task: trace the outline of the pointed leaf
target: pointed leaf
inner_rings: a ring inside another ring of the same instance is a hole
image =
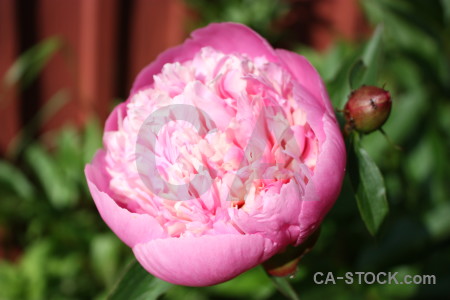
[[[56,93],[40,108],[29,122],[23,126],[19,132],[14,137],[10,143],[7,150],[6,155],[9,159],[13,159],[17,157],[26,147],[32,143],[36,132],[37,132],[42,124],[44,124],[54,116],[58,112],[59,112],[70,99],[70,95],[66,89],[61,89]]]
[[[32,198],[34,192],[34,188],[26,176],[18,168],[7,161],[0,161],[0,187],[2,187],[2,194],[9,190],[12,190],[16,194],[22,198],[28,200]]]
[[[121,243],[118,238],[111,233],[106,233],[97,235],[92,239],[90,246],[91,262],[93,267],[96,274],[102,281],[105,285],[110,287],[115,281],[116,277],[115,277],[118,264],[121,247]]]
[[[126,300],[130,299],[139,300],[151,300],[156,299],[170,289],[173,285],[158,278],[154,277],[144,270],[137,261],[133,261],[126,272],[107,299],[110,300]]]
[[[450,0],[441,0],[441,4],[443,8],[443,12],[445,19],[446,23],[449,24],[450,24]]]
[[[361,84],[370,85],[377,85],[377,81],[380,64],[381,54],[382,41],[383,31],[383,26],[379,25],[376,29],[370,41],[366,46],[362,56],[362,61],[365,68],[365,71],[363,75]]]
[[[20,83],[23,89],[25,88],[36,78],[52,56],[56,52],[61,48],[63,44],[61,39],[57,37],[51,37],[34,46],[22,54],[10,68],[7,72],[4,79],[4,83],[8,86],[18,83]]]
[[[348,99],[348,95],[350,94],[351,90],[350,84],[349,75],[355,63],[354,63],[358,58],[360,56],[358,52],[356,54],[347,59],[342,65],[332,81],[328,84],[327,88],[330,96],[330,98],[334,107],[342,110],[344,106]]]
[[[340,69],[328,86],[328,90],[334,106],[337,108],[342,109],[347,101],[349,95],[352,89],[355,89],[364,84],[367,85],[377,85],[377,80],[381,54],[381,45],[383,29],[383,26],[378,26],[370,41],[367,44],[363,51],[355,51],[355,54],[343,63]]]
[[[49,200],[54,207],[60,209],[72,206],[75,204],[77,193],[74,183],[68,180],[63,175],[59,166],[52,156],[39,144],[30,145],[25,152],[25,160],[39,181],[45,193],[46,200]]]
[[[350,70],[349,75],[349,83],[352,90],[359,88],[362,84],[363,83],[364,75],[367,70],[366,66],[361,59],[357,60]]]
[[[358,138],[355,136],[353,147],[349,147],[349,172],[352,185],[356,193],[357,204],[362,218],[368,230],[372,235],[376,234],[388,212],[388,205],[383,177],[377,166],[365,150],[361,146]]]
[[[91,161],[95,153],[98,149],[102,147],[102,131],[99,122],[96,118],[91,118],[86,124],[83,135],[83,160],[85,164]]]

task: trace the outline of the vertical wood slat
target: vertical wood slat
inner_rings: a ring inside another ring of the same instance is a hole
[[[78,20],[80,29],[79,42],[77,46],[78,54],[78,73],[79,101],[81,105],[82,113],[87,112],[94,107],[94,102],[98,94],[95,89],[99,87],[99,75],[100,71],[98,70],[99,46],[100,42],[99,41],[100,31],[98,26],[100,22],[97,20],[101,9],[99,0],[80,0],[81,11]]]
[[[157,55],[169,47],[179,44],[187,35],[184,26],[189,13],[182,0],[113,0],[35,0],[38,40],[55,35],[61,36],[66,43],[65,55],[58,53],[48,64],[44,70],[40,80],[37,98],[46,101],[63,87],[70,91],[71,101],[45,125],[44,130],[58,128],[68,122],[82,124],[89,114],[99,115],[101,120],[105,119],[109,111],[112,98],[119,96],[126,96],[136,76],[141,69],[155,59]],[[311,26],[312,45],[320,49],[326,48],[337,34],[350,39],[358,38],[361,30],[362,15],[358,7],[357,0],[314,0],[314,9],[323,19],[327,20],[326,25]],[[17,22],[14,10],[18,3],[14,0],[0,0],[0,75],[4,73],[14,61],[19,50]],[[20,107],[17,101],[17,94],[13,89],[7,96],[11,100],[7,106],[0,102],[0,152],[4,152],[6,146],[20,127]],[[24,106],[30,105],[32,98],[23,99]],[[127,7],[128,11],[118,11],[122,7]],[[129,24],[119,24],[125,19]],[[127,92],[123,93],[124,85]]]
[[[185,23],[187,16],[187,10],[182,0],[168,0],[164,1],[154,0],[135,0],[132,11],[129,46],[130,47],[128,60],[129,64],[127,88],[130,90],[132,84],[139,71],[151,62],[163,51],[182,42],[187,35],[185,31]]]
[[[40,87],[42,104],[46,103],[58,92],[64,89],[70,97],[68,102],[55,114],[49,119],[44,121],[42,132],[45,132],[61,126],[66,123],[76,124],[76,117],[79,113],[80,107],[77,102],[79,95],[77,87],[77,80],[76,75],[78,64],[78,54],[76,51],[79,40],[80,31],[78,21],[80,10],[79,1],[75,0],[67,0],[63,1],[53,0],[39,0],[37,5],[38,39],[42,40],[53,36],[57,36],[61,38],[64,44],[64,50],[57,53],[50,60],[45,67],[40,77]]]
[[[159,1],[155,0],[135,0],[131,5],[134,9],[131,13],[129,31],[122,41],[118,41],[118,8],[120,0],[36,0],[34,15],[37,21],[35,43],[52,36],[59,36],[64,42],[64,50],[56,54],[47,64],[40,76],[38,94],[29,95],[22,100],[25,107],[41,98],[42,106],[58,92],[63,89],[69,93],[70,101],[43,125],[42,132],[62,127],[65,123],[82,124],[88,115],[98,115],[102,121],[107,117],[113,99],[118,93],[116,73],[119,59],[125,59],[129,62],[124,70],[127,89],[128,91],[136,74],[162,51],[181,42],[185,36],[184,28],[185,10],[182,0]],[[16,43],[18,34],[14,17],[15,0],[10,0],[0,0],[1,66],[2,73],[11,66],[17,57]],[[20,128],[20,112],[11,112],[10,106],[7,111],[0,106],[2,130],[0,130],[0,152],[4,153],[5,147]],[[125,58],[117,57],[119,43],[125,43],[130,57]],[[10,101],[11,105],[17,106],[17,101]],[[13,92],[8,97],[14,97]]]
[[[15,27],[16,22],[15,17],[14,4],[15,4],[14,0],[1,0],[0,3],[0,80],[3,80],[5,74],[16,59],[18,47],[17,31]],[[0,153],[5,153],[8,146],[12,139],[17,133],[20,127],[20,117],[17,91],[15,87],[7,87],[0,85]]]
[[[79,20],[81,31],[79,42],[79,80],[80,102],[83,108],[82,117],[83,122],[87,116],[96,113],[102,120],[106,119],[111,101],[116,95],[115,76],[117,68],[117,36],[116,32],[117,24],[117,6],[118,4],[116,0],[80,0],[81,8],[81,14]]]
[[[114,32],[116,25],[117,1],[113,0],[40,0],[39,20],[41,25],[40,32],[41,38],[57,35],[61,36],[67,44],[65,56],[60,53],[50,61],[42,76],[43,94],[43,99],[48,99],[62,88],[69,88],[71,100],[66,106],[45,125],[45,129],[57,128],[66,123],[82,124],[89,115],[97,115],[103,120],[107,117],[110,102],[115,95],[114,75],[116,56],[116,36]]]

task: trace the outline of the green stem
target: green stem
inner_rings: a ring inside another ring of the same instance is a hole
[[[393,142],[387,134],[382,128],[379,128],[379,130],[383,135],[391,146],[393,146],[396,150],[403,151],[402,147],[401,147]]]
[[[297,294],[291,285],[288,277],[281,277],[271,276],[269,275],[270,278],[280,292],[289,299],[292,300],[300,300],[299,296]]]

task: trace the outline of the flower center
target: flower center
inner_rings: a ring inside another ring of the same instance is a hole
[[[283,186],[293,181],[303,190],[314,172],[319,149],[318,141],[307,121],[307,115],[301,107],[301,101],[294,91],[300,88],[282,68],[262,57],[251,59],[241,54],[224,54],[206,46],[191,60],[181,63],[166,64],[160,74],[155,75],[153,85],[132,96],[127,105],[127,114],[118,131],[106,133],[104,139],[107,156],[107,171],[111,177],[110,186],[121,205],[133,212],[151,214],[165,227],[169,236],[201,235],[210,232],[240,232],[239,227],[232,220],[238,209],[251,214],[263,210],[269,194],[279,193]]]

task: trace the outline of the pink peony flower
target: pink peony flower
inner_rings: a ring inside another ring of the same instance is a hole
[[[324,86],[317,72],[304,57],[285,50],[274,49],[260,36],[242,24],[220,23],[196,30],[184,44],[166,51],[138,75],[127,101],[117,106],[106,122],[103,141],[104,149],[98,151],[85,171],[89,187],[102,218],[121,240],[132,248],[137,260],[152,274],[171,283],[192,286],[206,286],[226,281],[265,261],[289,245],[300,245],[316,229],[338,196],[343,178],[346,156],[343,140]]]

